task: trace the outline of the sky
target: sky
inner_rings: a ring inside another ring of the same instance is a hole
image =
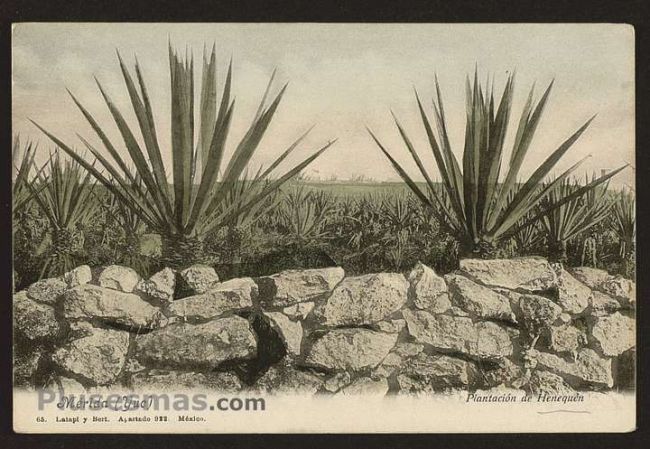
[[[398,116],[434,177],[438,174],[417,109],[414,87],[425,100],[434,97],[434,73],[440,80],[452,146],[458,158],[462,156],[465,122],[465,78],[478,68],[479,79],[494,78],[497,93],[509,72],[516,71],[515,96],[506,149],[510,150],[520,112],[533,84],[538,98],[548,83],[555,80],[551,96],[521,174],[528,175],[561,143],[595,113],[597,118],[556,168],[555,174],[583,157],[591,155],[577,173],[581,175],[630,164],[613,182],[618,185],[634,185],[634,32],[632,26],[605,24],[490,25],[430,24],[50,24],[25,23],[13,25],[13,133],[39,143],[38,161],[44,161],[53,145],[28,119],[34,120],[73,147],[83,147],[77,134],[100,146],[98,140],[65,90],[70,89],[104,126],[123,153],[127,153],[93,78],[97,77],[135,129],[137,125],[118,64],[116,49],[132,68],[136,55],[147,83],[168,172],[171,160],[168,43],[179,49],[192,51],[195,61],[197,108],[203,47],[217,45],[218,83],[222,84],[229,59],[233,60],[233,90],[237,100],[229,148],[231,152],[253,117],[273,69],[278,69],[274,92],[288,81],[288,90],[251,164],[266,166],[310,126],[316,126],[291,160],[286,161],[287,168],[334,138],[338,141],[304,172],[313,179],[364,177],[382,181],[400,180],[365,129],[369,126],[413,175],[416,170],[392,120],[391,110]]]

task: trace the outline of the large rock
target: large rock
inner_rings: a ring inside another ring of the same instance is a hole
[[[460,261],[460,270],[470,278],[488,287],[497,287],[526,292],[535,292],[557,288],[557,277],[550,264],[545,259],[532,257],[524,258],[502,259],[485,260],[481,259],[465,259]]]
[[[513,347],[510,334],[504,327],[492,322],[480,322],[474,323],[470,318],[441,315],[433,315],[424,311],[416,311],[404,310],[403,315],[407,322],[409,332],[418,342],[427,344],[438,350],[462,353],[478,359],[497,359],[512,355]]]
[[[282,310],[284,314],[293,319],[297,319],[302,320],[306,318],[315,307],[315,302],[303,302],[299,303],[286,307]]]
[[[408,277],[410,284],[410,289],[413,300],[414,306],[419,309],[428,311],[435,314],[446,312],[451,306],[447,290],[447,286],[444,279],[436,274],[434,270],[419,262],[410,273]]]
[[[405,363],[409,359],[417,355],[423,351],[424,345],[415,343],[405,342],[397,344],[391,351],[371,373],[371,377],[376,378],[388,378],[400,369]]]
[[[21,291],[13,295],[13,319],[15,330],[21,335],[31,341],[49,340],[57,338],[60,334],[62,329],[56,317],[54,308],[48,305],[29,299],[25,291]]]
[[[617,356],[630,349],[635,346],[636,337],[635,320],[617,312],[612,315],[608,316],[597,317],[591,331],[597,345],[604,355],[609,356]]]
[[[552,324],[558,320],[562,314],[562,308],[552,301],[542,296],[527,294],[511,296],[521,316],[520,322],[530,329],[535,331]]]
[[[555,352],[573,354],[580,347],[586,343],[586,335],[573,325],[565,324],[564,325],[552,326],[549,327],[549,333],[550,341],[549,348]]]
[[[516,322],[516,319],[510,305],[510,302],[508,298],[486,287],[480,285],[461,275],[453,274],[444,276],[447,283],[453,304],[465,311],[474,318],[502,320]]]
[[[154,328],[161,324],[163,317],[159,309],[151,305],[136,295],[89,284],[84,284],[69,290],[64,294],[63,307],[63,313],[66,318],[71,319],[99,320],[108,324],[147,329]]]
[[[562,377],[568,384],[575,388],[581,388],[588,386],[611,388],[613,383],[611,363],[611,359],[606,359],[601,357],[592,349],[583,348],[578,351],[574,359],[570,361],[553,354],[533,350],[529,351],[530,356],[536,360],[538,368],[543,368]]]
[[[68,288],[67,283],[61,278],[49,278],[47,279],[41,279],[30,286],[27,290],[27,296],[31,299],[46,304],[55,305]]]
[[[292,321],[285,315],[280,312],[266,312],[265,314],[271,321],[273,328],[275,328],[284,342],[286,347],[287,353],[294,356],[300,355],[303,335],[303,328],[301,322]]]
[[[594,290],[590,299],[590,312],[592,316],[602,316],[611,314],[619,310],[621,307],[620,303],[617,300],[606,294],[596,290]]]
[[[274,394],[292,394],[296,395],[305,394],[314,394],[320,389],[325,381],[319,376],[310,372],[299,370],[292,366],[282,365],[277,365],[272,367],[254,384],[253,389]]]
[[[147,334],[139,335],[136,339],[136,350],[137,358],[145,364],[164,368],[171,367],[211,369],[216,367],[223,362],[235,359],[245,359],[253,357],[256,352],[256,339],[248,320],[235,316],[218,319],[197,325],[182,323],[173,324]]]
[[[147,280],[140,281],[136,287],[136,291],[143,293],[151,299],[162,302],[169,302],[174,299],[174,295],[176,283],[176,273],[170,268],[166,268],[156,273]]]
[[[33,388],[35,386],[36,376],[43,351],[38,349],[37,349],[24,354],[17,354],[14,350],[13,367],[13,387],[29,388]]]
[[[603,270],[587,267],[577,267],[569,270],[577,279],[592,289],[598,290],[615,298],[625,307],[634,307],[636,300],[636,287],[634,282],[621,276],[612,276]]]
[[[329,326],[358,325],[371,324],[383,320],[398,310],[407,302],[407,298],[409,285],[403,275],[396,273],[380,273],[346,278],[336,287],[319,312],[324,325]]]
[[[616,298],[620,302],[623,307],[634,308],[636,303],[636,286],[634,282],[621,276],[615,276],[605,281],[601,286],[602,291]]]
[[[565,270],[560,267],[557,272],[558,280],[558,302],[565,311],[571,314],[579,314],[585,310],[588,306],[592,291],[584,284],[580,282]]]
[[[155,369],[144,372],[139,372],[131,376],[131,388],[136,391],[158,391],[186,389],[189,390],[206,390],[224,392],[239,392],[242,388],[242,384],[238,377],[232,373],[228,372],[217,372],[203,373],[168,370],[158,370]]]
[[[343,395],[368,397],[371,396],[384,396],[388,393],[389,387],[387,379],[374,379],[366,377],[362,377],[352,382],[351,384],[341,389],[339,394]]]
[[[105,268],[99,275],[98,282],[100,286],[128,293],[133,292],[136,286],[141,279],[139,274],[131,268],[117,265],[112,265]]]
[[[124,365],[129,345],[129,334],[123,331],[107,329],[92,328],[87,335],[75,340],[56,350],[52,356],[52,360],[59,368],[76,375],[94,384],[101,385],[112,383],[120,373]]]
[[[334,288],[344,277],[344,270],[338,266],[330,268],[323,268],[303,270],[288,270],[270,276],[266,276],[258,279],[262,303],[268,307],[286,307],[297,303],[321,299],[331,292]]]
[[[547,371],[541,370],[535,370],[531,375],[529,385],[530,392],[534,395],[570,395],[576,392],[568,385],[566,383],[562,377]]]
[[[168,316],[182,317],[191,320],[204,320],[218,317],[226,313],[241,310],[253,308],[253,298],[257,296],[257,286],[251,278],[243,278],[241,279],[234,279],[217,285],[212,289],[204,293],[174,301],[169,304],[165,311]]]
[[[92,273],[90,267],[87,265],[82,265],[64,274],[63,278],[67,284],[68,288],[71,288],[91,282],[92,278]]]
[[[219,281],[219,278],[214,268],[206,265],[197,264],[191,266],[180,272],[181,277],[189,288],[194,294],[199,294],[204,293],[214,288]]]
[[[308,353],[305,361],[309,365],[334,371],[339,370],[347,370],[356,371],[377,366],[395,345],[397,338],[397,334],[387,334],[360,328],[356,329],[338,329],[329,331],[315,342]]]
[[[436,391],[443,391],[453,388],[466,388],[470,382],[470,365],[467,361],[456,358],[443,355],[429,355],[424,353],[420,353],[405,364],[397,377],[397,381],[402,392],[419,393],[428,393]]]

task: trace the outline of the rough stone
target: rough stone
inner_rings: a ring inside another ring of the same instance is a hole
[[[537,328],[551,325],[562,315],[562,308],[552,301],[542,296],[525,294],[523,295],[517,295],[517,308],[520,312],[522,316],[521,320],[528,328]]]
[[[63,313],[66,318],[73,319],[99,320],[108,324],[114,324],[136,328],[151,329],[160,325],[163,317],[159,309],[151,305],[136,295],[89,284],[84,284],[69,290],[65,293],[63,301]]]
[[[592,291],[584,284],[580,282],[565,270],[561,268],[557,271],[558,285],[558,302],[565,311],[571,314],[579,314],[585,310],[588,306]]]
[[[30,286],[27,290],[27,296],[31,299],[46,304],[55,305],[63,294],[64,294],[68,287],[65,281],[61,278],[49,278],[47,279],[41,279]]]
[[[266,312],[265,315],[272,321],[272,326],[276,329],[286,345],[287,353],[294,356],[300,355],[303,335],[303,331],[302,324],[299,322],[291,321],[287,316],[280,312]]]
[[[351,380],[351,376],[347,371],[335,373],[326,380],[323,385],[324,390],[333,393],[338,392],[342,388],[350,384]]]
[[[611,364],[611,359],[606,359],[599,356],[594,350],[586,348],[581,348],[576,355],[575,360],[569,361],[554,354],[536,351],[529,351],[536,360],[538,367],[546,369],[560,376],[570,385],[575,388],[585,387],[585,385],[604,388],[612,388],[613,382]]]
[[[13,366],[13,373],[14,387],[33,387],[35,384],[35,376],[37,372],[42,354],[42,351],[38,350],[34,350],[26,354],[21,354],[19,355],[14,352]]]
[[[395,345],[397,338],[397,334],[388,334],[360,328],[356,329],[349,328],[331,330],[314,342],[306,358],[306,364],[334,371],[339,370],[345,370],[356,371],[377,366]]]
[[[516,319],[510,305],[510,302],[508,298],[486,287],[480,285],[463,276],[454,274],[450,274],[445,276],[451,298],[452,303],[463,310],[469,313],[473,318],[502,320],[516,322]]]
[[[94,328],[90,334],[81,338],[72,341],[56,350],[52,356],[52,361],[62,369],[81,377],[90,382],[100,385],[112,383],[120,373],[124,365],[129,345],[129,334],[123,331],[107,329]]]
[[[82,265],[64,274],[63,278],[67,284],[68,288],[73,288],[77,286],[89,283],[92,279],[92,273],[90,267],[87,265]]]
[[[146,334],[136,336],[136,357],[146,365],[167,368],[171,367],[200,368],[208,369],[217,367],[220,363],[235,359],[245,359],[253,357],[256,352],[256,340],[248,320],[235,316],[213,320],[203,324],[196,325],[184,323],[173,324]]]
[[[586,337],[583,332],[574,326],[570,325],[561,325],[557,326],[549,326],[549,332],[550,342],[549,347],[552,351],[562,353],[575,353],[579,347],[586,343]]]
[[[406,303],[409,285],[403,275],[396,273],[380,273],[346,278],[337,286],[319,311],[325,326],[359,325],[370,324],[383,320],[398,310]]]
[[[51,340],[57,338],[61,332],[61,327],[56,317],[54,308],[46,304],[40,303],[28,298],[27,294],[24,290],[13,295],[13,314],[15,330],[22,336],[31,341]]]
[[[568,385],[567,385],[563,378],[550,372],[542,370],[536,370],[532,372],[529,384],[530,392],[534,395],[546,394],[549,395],[570,395],[576,392]]]
[[[319,376],[310,372],[299,370],[294,367],[283,365],[278,366],[273,366],[254,384],[254,389],[270,393],[301,394],[314,394],[320,389],[325,381]]]
[[[447,290],[447,286],[444,279],[436,274],[434,270],[419,262],[410,273],[408,277],[410,284],[410,289],[415,307],[422,310],[426,310],[434,314],[446,312],[451,306]]]
[[[220,284],[206,292],[171,302],[165,309],[166,316],[175,317],[181,317],[191,320],[202,320],[216,318],[226,313],[253,308],[253,298],[257,296],[257,286],[251,278],[243,278],[225,282]]]
[[[496,387],[501,385],[511,388],[521,388],[527,381],[524,368],[516,364],[509,358],[504,358],[498,361],[497,366],[492,369],[485,369],[481,371],[483,385],[489,388]]]
[[[566,268],[576,279],[589,287],[589,288],[598,290],[602,287],[600,286],[611,277],[607,272],[603,270],[590,267],[578,267],[574,268]]]
[[[528,257],[522,258],[485,260],[481,259],[465,259],[460,261],[460,269],[462,273],[482,284],[489,287],[498,287],[527,292],[532,292],[548,290],[557,287],[557,277],[550,264],[544,258]]]
[[[205,390],[227,392],[238,392],[243,388],[240,379],[234,374],[229,372],[219,372],[203,373],[153,369],[147,372],[138,372],[131,377],[131,386],[133,390],[140,391],[154,390],[159,391],[184,389],[191,390]]]
[[[181,271],[180,275],[186,284],[194,294],[199,294],[204,293],[213,289],[219,281],[219,278],[214,268],[206,265],[197,264],[189,267]]]
[[[416,311],[404,310],[403,314],[407,322],[409,332],[418,342],[430,345],[438,350],[462,353],[480,359],[497,359],[513,355],[513,346],[509,332],[498,324],[490,322],[480,322],[474,323],[470,318],[441,315],[433,315],[424,311]]]
[[[635,346],[636,335],[635,328],[635,320],[616,311],[613,315],[607,316],[597,317],[591,331],[591,333],[594,338],[598,348],[605,356],[617,356],[630,349]]]
[[[460,388],[469,386],[470,367],[467,361],[460,359],[443,355],[436,356],[421,353],[410,359],[402,368],[396,379],[402,392],[420,393],[438,391],[443,391],[452,388]]]
[[[315,302],[301,302],[284,308],[283,311],[286,315],[293,319],[298,319],[302,320],[306,318],[315,307]]]
[[[362,377],[357,379],[349,385],[341,389],[339,394],[346,395],[363,395],[364,397],[379,396],[385,396],[389,389],[388,381],[385,379],[374,379],[367,377]]]
[[[141,279],[138,273],[131,268],[117,265],[112,265],[105,268],[99,275],[98,282],[101,287],[117,290],[128,293],[133,292],[136,286]]]
[[[594,290],[590,299],[590,310],[592,316],[599,316],[608,315],[618,311],[621,307],[620,303],[615,299],[608,295],[604,293]]]
[[[386,320],[378,322],[375,326],[376,330],[383,332],[390,333],[400,333],[406,326],[406,321],[402,319],[394,319],[392,320]]]
[[[615,276],[605,281],[601,286],[602,291],[612,296],[618,300],[623,307],[634,308],[636,303],[636,286],[634,282],[628,279],[626,279],[620,276]]]
[[[140,281],[136,287],[136,291],[143,293],[151,299],[163,302],[169,302],[173,300],[174,296],[176,281],[176,273],[170,268],[166,268],[156,273],[147,280]]]
[[[318,300],[329,294],[344,277],[344,270],[338,267],[303,270],[288,270],[269,276],[258,278],[262,303],[268,307],[286,307],[297,303]]]

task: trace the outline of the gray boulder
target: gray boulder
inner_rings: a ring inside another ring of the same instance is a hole
[[[346,278],[337,286],[318,312],[325,326],[359,325],[370,324],[383,320],[398,310],[407,302],[407,298],[409,285],[403,275],[396,273],[380,273]]]
[[[362,377],[352,382],[350,385],[346,386],[340,390],[339,394],[351,396],[362,396],[366,397],[377,396],[385,396],[389,390],[389,385],[387,379],[384,378],[380,379],[374,379],[367,377]]]
[[[68,288],[71,288],[91,282],[92,278],[92,273],[90,267],[87,265],[81,265],[63,275],[63,279],[67,284]]]
[[[206,265],[197,264],[189,267],[181,271],[180,275],[186,284],[194,294],[200,294],[212,290],[219,282],[219,278],[214,268]]]
[[[541,296],[529,294],[517,295],[512,297],[521,316],[520,322],[530,329],[536,330],[542,327],[549,326],[558,320],[562,314],[562,308],[551,300]]]
[[[41,279],[30,286],[27,290],[27,296],[31,299],[46,304],[54,305],[59,301],[60,297],[64,294],[68,287],[67,283],[61,278],[50,278],[46,279]]]
[[[469,313],[471,317],[483,319],[492,319],[516,322],[516,319],[510,305],[510,302],[508,298],[486,287],[480,285],[463,276],[455,274],[451,274],[445,276],[451,298],[452,304]]]
[[[134,328],[151,329],[160,325],[163,317],[159,309],[151,305],[136,295],[89,284],[84,284],[68,290],[64,296],[63,303],[63,314],[68,319],[99,320],[108,324],[115,324]]]
[[[131,376],[131,388],[136,391],[167,391],[183,389],[201,391],[206,391],[204,390],[233,393],[242,390],[242,384],[238,377],[234,374],[229,372],[216,372],[204,373],[153,369],[145,372],[139,372]]]
[[[549,331],[550,341],[549,348],[555,352],[573,354],[582,346],[587,343],[586,335],[573,325],[564,324],[564,325],[553,326],[549,327]]]
[[[377,366],[395,345],[397,338],[397,334],[388,334],[360,328],[348,328],[331,330],[314,342],[306,357],[306,363],[310,366],[318,367],[334,371],[343,370],[356,371]]]
[[[306,318],[315,307],[315,302],[303,302],[299,303],[286,307],[282,310],[284,314],[293,319],[297,319],[302,320]]]
[[[270,320],[273,328],[277,331],[284,342],[287,350],[287,353],[293,356],[298,356],[301,352],[301,347],[303,335],[302,323],[290,320],[287,316],[280,312],[266,312],[265,314]]]
[[[467,388],[470,382],[470,365],[467,361],[460,359],[443,355],[430,355],[421,353],[410,359],[402,368],[399,375],[397,377],[397,381],[402,392],[418,393],[430,393],[436,391],[443,391],[453,388]]]
[[[56,339],[60,334],[62,330],[61,326],[57,320],[54,308],[46,304],[40,303],[28,298],[27,294],[24,290],[13,295],[13,316],[14,328],[18,334],[31,341],[43,341]]]
[[[107,329],[91,328],[86,336],[72,341],[56,350],[52,355],[52,360],[60,369],[74,374],[94,384],[103,385],[113,383],[124,367],[129,344],[129,334],[123,331]]]
[[[575,388],[582,388],[586,386],[590,386],[604,388],[611,388],[613,384],[611,360],[600,357],[593,349],[583,348],[577,352],[575,359],[568,360],[554,354],[532,350],[528,353],[536,360],[538,368],[543,368],[562,377],[569,385]]]
[[[406,319],[409,333],[415,338],[417,342],[429,345],[438,350],[458,352],[479,359],[498,359],[512,355],[513,349],[510,332],[503,327],[493,322],[480,322],[474,323],[470,318],[441,315],[433,315],[424,311],[417,311],[403,310],[403,314]]]
[[[324,382],[323,378],[313,373],[297,369],[294,367],[286,365],[277,365],[272,367],[253,385],[253,390],[265,392],[273,394],[291,394],[295,395],[314,394],[320,389]]]
[[[251,278],[243,278],[241,279],[234,279],[217,285],[210,290],[201,294],[195,295],[171,302],[165,309],[166,315],[172,317],[180,317],[191,320],[203,320],[216,318],[226,313],[253,308],[253,298],[257,296],[257,286]]]
[[[564,311],[574,315],[579,314],[585,310],[588,306],[592,291],[584,284],[580,282],[568,272],[561,268],[557,271],[558,283],[558,302]]]
[[[551,266],[546,259],[534,257],[524,257],[522,258],[485,260],[481,259],[465,259],[460,261],[460,271],[471,279],[489,287],[497,287],[526,292],[533,292],[557,288],[557,277]]]
[[[156,273],[147,280],[140,281],[136,287],[136,291],[145,295],[151,299],[161,302],[168,302],[173,301],[176,282],[176,273],[170,268],[166,268]]]
[[[410,273],[408,277],[410,284],[410,289],[415,307],[422,310],[426,310],[434,314],[446,312],[451,306],[447,290],[447,286],[444,279],[436,274],[434,270],[419,262]]]
[[[338,266],[330,268],[323,268],[303,270],[288,270],[269,276],[258,278],[262,303],[267,307],[286,307],[297,303],[321,299],[331,292],[334,288],[344,277],[344,270]]]
[[[139,274],[131,268],[117,265],[111,265],[102,270],[97,281],[101,287],[117,290],[128,293],[132,293],[141,279]]]
[[[606,294],[596,290],[593,290],[590,299],[590,312],[592,316],[602,316],[611,314],[619,310],[621,307],[620,303],[612,297]]]
[[[576,392],[566,383],[562,377],[547,371],[541,370],[534,370],[531,375],[529,386],[530,390],[533,395],[547,394],[548,395],[570,395]]]
[[[223,362],[235,359],[247,359],[255,356],[257,342],[249,322],[245,319],[235,316],[213,320],[203,324],[196,325],[184,323],[173,324],[146,334],[136,336],[136,355],[139,360],[146,365],[164,368],[174,367],[210,369],[216,367]]]
[[[597,317],[591,329],[591,333],[598,347],[605,356],[618,356],[624,352],[634,347],[636,340],[636,331],[635,320],[617,312],[612,315],[608,316]]]

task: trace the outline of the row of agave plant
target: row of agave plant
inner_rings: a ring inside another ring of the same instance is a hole
[[[81,153],[42,125],[33,122],[67,157],[55,151],[44,166],[34,167],[35,146],[28,144],[15,164],[18,172],[14,182],[14,216],[23,212],[32,201],[50,225],[41,250],[47,255],[42,274],[70,268],[75,247],[82,243],[84,222],[98,213],[108,216],[128,234],[123,250],[136,255],[137,236],[144,231],[162,236],[162,264],[177,267],[205,260],[214,248],[232,240],[241,245],[244,235],[252,229],[275,228],[292,237],[290,244],[298,246],[323,238],[327,223],[337,223],[336,217],[348,217],[349,203],[335,204],[323,194],[299,191],[280,196],[279,190],[333,144],[332,140],[284,173],[277,174],[278,168],[308,135],[303,133],[267,167],[252,172],[250,163],[284,96],[286,85],[273,95],[274,79],[272,75],[256,113],[228,161],[225,157],[235,103],[232,93],[232,64],[228,67],[220,95],[218,90],[215,49],[203,56],[198,123],[195,128],[194,62],[189,56],[182,57],[169,46],[171,100],[171,179],[165,166],[152,105],[141,68],[136,61],[134,75],[118,54],[119,64],[137,124],[130,124],[98,80],[98,88],[121,136],[125,154],[108,135],[107,128],[70,92],[72,99],[105,149],[101,151],[80,135],[86,154]],[[475,75],[473,82],[467,81],[467,117],[462,167],[451,148],[439,82],[436,78],[432,122],[416,92],[416,100],[422,122],[442,183],[434,182],[431,168],[426,168],[400,121],[395,118],[398,131],[426,184],[424,188],[409,174],[373,132],[368,132],[421,204],[396,201],[380,221],[390,223],[391,242],[378,240],[370,232],[373,209],[361,209],[361,214],[329,231],[363,254],[378,244],[388,248],[397,266],[407,237],[406,218],[413,214],[420,216],[419,228],[434,227],[455,242],[459,256],[492,257],[510,241],[528,248],[543,228],[555,258],[566,259],[566,243],[605,219],[613,209],[620,218],[617,227],[631,237],[625,237],[625,255],[634,251],[634,200],[611,202],[606,182],[625,167],[578,184],[570,178],[580,162],[550,180],[554,167],[590,125],[590,119],[553,152],[524,182],[520,178],[520,171],[550,94],[552,83],[536,103],[532,89],[519,121],[507,169],[502,173],[504,149],[514,94],[514,75],[508,77],[501,98],[496,103],[492,86],[486,90]],[[16,139],[14,155],[22,148]]]

